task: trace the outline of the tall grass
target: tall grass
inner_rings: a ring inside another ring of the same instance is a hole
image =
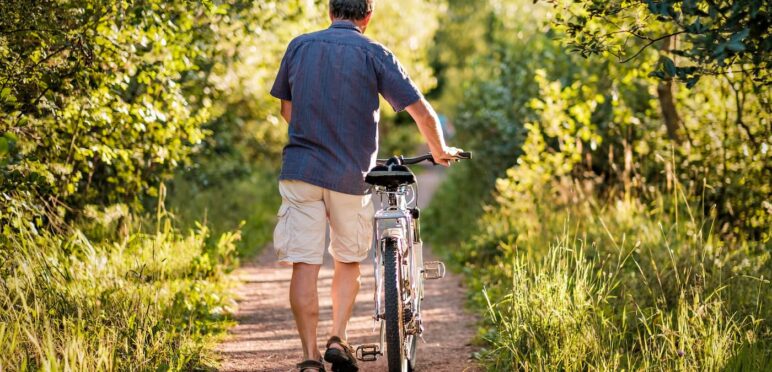
[[[478,221],[473,237],[449,254],[458,263],[463,263],[471,289],[471,303],[487,315],[479,333],[487,346],[478,356],[489,370],[661,370],[700,371],[729,370],[763,371],[772,366],[772,263],[768,242],[749,241],[715,232],[710,213],[702,214],[675,189],[674,196],[661,196],[648,206],[629,196],[602,201],[569,180],[553,179],[545,185],[524,190],[509,181],[523,176],[513,172],[498,183],[495,201]],[[679,203],[676,209],[666,203]],[[435,200],[435,209],[443,200]]]
[[[743,370],[763,370],[772,360],[768,354],[764,357],[764,345],[759,344],[760,325],[753,316],[742,316],[729,313],[720,290],[707,291],[682,291],[674,304],[657,301],[650,306],[637,302],[635,296],[625,290],[625,272],[620,265],[608,265],[586,256],[587,252],[581,242],[575,241],[572,247],[566,239],[553,243],[545,257],[537,261],[530,261],[523,257],[515,257],[512,266],[511,288],[494,302],[483,289],[490,331],[483,337],[491,344],[480,356],[491,370],[654,370],[715,371],[731,367]],[[650,287],[651,292],[658,290]]]
[[[224,275],[233,261],[239,233],[227,233],[215,238],[204,227],[185,233],[175,230],[167,217],[159,215],[156,232],[147,233],[130,226],[119,239],[90,239],[81,231],[55,235],[44,232],[22,231],[11,236],[0,249],[0,371],[47,370],[100,371],[121,370],[192,370],[214,365],[214,361],[207,352],[207,345],[227,323],[224,313],[231,304]]]

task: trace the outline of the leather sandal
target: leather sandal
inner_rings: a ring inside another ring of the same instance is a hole
[[[300,372],[302,372],[314,370],[320,372],[326,372],[324,365],[321,360],[306,360],[296,365]]]
[[[332,372],[357,372],[359,369],[357,365],[357,361],[354,355],[354,349],[346,342],[341,339],[337,336],[331,336],[326,345],[327,349],[324,355],[324,359],[328,362],[332,363]],[[331,348],[331,345],[336,343],[341,346],[343,350],[335,348]]]

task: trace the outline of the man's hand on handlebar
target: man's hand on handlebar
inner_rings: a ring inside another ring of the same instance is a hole
[[[461,152],[464,150],[453,147],[445,147],[439,152],[432,152],[432,155],[436,164],[441,165],[445,167],[450,167],[450,162],[456,160]]]

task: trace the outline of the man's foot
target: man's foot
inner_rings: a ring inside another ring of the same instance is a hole
[[[349,344],[342,340],[337,336],[331,336],[327,343],[327,349],[324,356],[325,361],[332,363],[332,372],[357,372],[358,368],[356,359],[354,355],[354,350]]]
[[[307,360],[300,363],[296,365],[300,372],[326,372],[324,365],[321,360]]]

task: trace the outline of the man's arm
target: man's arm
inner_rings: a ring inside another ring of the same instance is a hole
[[[417,124],[420,131],[427,143],[436,163],[445,166],[449,166],[449,160],[453,159],[460,150],[458,149],[446,146],[443,135],[438,116],[430,104],[423,98],[422,98],[405,108]]]
[[[287,100],[282,99],[281,102],[281,115],[285,120],[288,124],[289,124],[291,120],[292,102]]]

